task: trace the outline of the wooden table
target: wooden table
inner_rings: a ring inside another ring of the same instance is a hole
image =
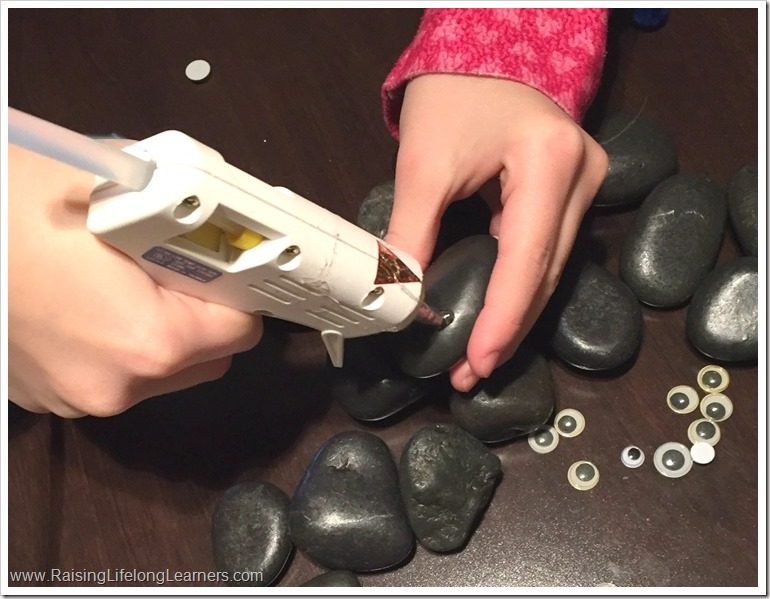
[[[383,128],[378,87],[416,28],[421,12],[415,9],[235,10],[11,9],[9,24],[9,104],[82,132],[142,138],[166,129],[178,128],[220,151],[229,162],[273,184],[284,185],[353,221],[367,190],[391,178],[396,145]],[[687,345],[684,327],[686,310],[644,310],[645,341],[634,365],[618,377],[589,376],[553,361],[558,407],[574,407],[586,414],[587,430],[546,455],[536,455],[522,439],[493,448],[504,465],[504,477],[482,522],[464,552],[436,555],[420,548],[403,568],[361,576],[364,586],[580,586],[612,583],[618,586],[757,586],[758,442],[756,365],[729,366],[735,414],[724,424],[715,462],[676,480],[663,478],[652,466],[653,449],[669,439],[685,442],[690,417],[673,414],[665,405],[665,391],[677,384],[695,385],[697,371],[709,361]],[[385,427],[357,423],[329,398],[330,372],[317,334],[272,320],[259,347],[238,357],[224,380],[146,402],[115,418],[68,421],[11,410],[9,432],[9,566],[11,570],[62,570],[213,571],[209,526],[214,506],[225,489],[238,481],[263,478],[291,494],[316,449],[333,434],[352,428],[380,434],[397,457],[412,434],[426,424],[451,420],[446,405],[431,401]],[[663,29],[648,33],[628,26],[625,11],[615,13],[604,85],[586,123],[615,110],[644,113],[668,127],[679,147],[681,171],[706,173],[723,186],[742,165],[757,161],[757,12],[749,9],[676,9]],[[628,210],[590,214],[584,231],[605,245],[608,268],[616,273],[619,244],[634,215]],[[565,480],[570,462],[591,458],[601,470],[601,484],[591,492],[575,492]],[[323,570],[296,552],[279,585],[297,585]],[[646,450],[648,463],[636,470],[626,469],[619,460],[620,449],[633,442]],[[193,85],[183,74],[188,61],[208,59],[214,71],[207,82]],[[737,255],[734,237],[727,232],[720,262]]]

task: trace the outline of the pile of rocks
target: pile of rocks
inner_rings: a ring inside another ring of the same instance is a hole
[[[471,330],[481,308],[498,247],[494,237],[475,233],[450,244],[425,272],[426,301],[437,308],[451,308],[455,319],[441,330],[414,324],[402,332],[347,341],[345,367],[334,373],[333,396],[351,417],[364,422],[385,420],[427,397],[445,396],[455,424],[430,425],[414,434],[396,464],[387,445],[374,434],[355,431],[336,434],[318,450],[291,499],[268,482],[242,483],[225,492],[213,520],[214,555],[218,570],[230,573],[232,585],[237,572],[261,572],[260,585],[273,583],[285,568],[295,547],[331,572],[307,582],[306,586],[360,586],[353,572],[367,572],[404,565],[414,552],[415,540],[433,552],[459,551],[467,544],[485,510],[502,475],[500,460],[485,446],[546,430],[556,401],[546,354],[550,353],[571,366],[588,371],[611,371],[633,363],[643,340],[642,304],[662,310],[687,306],[687,339],[704,355],[726,363],[757,359],[757,169],[748,165],[736,174],[726,193],[705,175],[678,173],[677,151],[669,135],[653,121],[641,116],[614,115],[595,134],[610,158],[609,174],[593,203],[597,210],[639,206],[621,250],[618,277],[596,262],[570,262],[561,281],[535,330],[546,343],[525,340],[515,357],[467,393],[454,392],[442,376],[463,356]],[[381,238],[386,234],[395,190],[392,182],[374,188],[360,207],[358,225]],[[745,256],[715,268],[728,216]],[[586,464],[575,464],[575,485],[589,489]],[[644,460],[628,447],[624,459],[638,466]]]

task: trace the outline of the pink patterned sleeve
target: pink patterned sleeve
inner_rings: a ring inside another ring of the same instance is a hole
[[[608,9],[425,9],[416,37],[400,57],[383,84],[381,92],[386,123],[392,135],[398,139],[398,124],[404,89],[409,80],[427,73],[455,73],[503,78],[524,83],[542,92],[553,100],[578,123],[598,89],[605,53]]]

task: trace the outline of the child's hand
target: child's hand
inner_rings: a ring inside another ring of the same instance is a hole
[[[452,368],[451,379],[456,390],[467,391],[511,356],[535,322],[555,288],[572,247],[581,220],[606,175],[608,162],[604,150],[549,98],[529,86],[507,80],[459,75],[436,74],[419,76],[407,84],[400,120],[400,143],[396,171],[395,200],[387,240],[413,255],[425,268],[435,245],[441,215],[452,201],[469,196],[490,179],[499,175],[503,193],[498,204],[492,207],[491,234],[499,237],[499,252],[482,308],[470,337],[466,358]]]
[[[9,399],[29,410],[73,417],[88,414],[102,416],[117,414],[144,399],[218,378],[228,370],[232,354],[250,349],[259,341],[262,331],[261,319],[160,288],[132,260],[96,239],[86,228],[87,207],[94,176],[14,146],[9,146]]]

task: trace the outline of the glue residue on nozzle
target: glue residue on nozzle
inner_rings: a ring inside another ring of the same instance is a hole
[[[185,69],[185,74],[188,79],[195,82],[202,82],[210,75],[211,69],[210,64],[206,61],[202,59],[196,59],[189,63]]]

